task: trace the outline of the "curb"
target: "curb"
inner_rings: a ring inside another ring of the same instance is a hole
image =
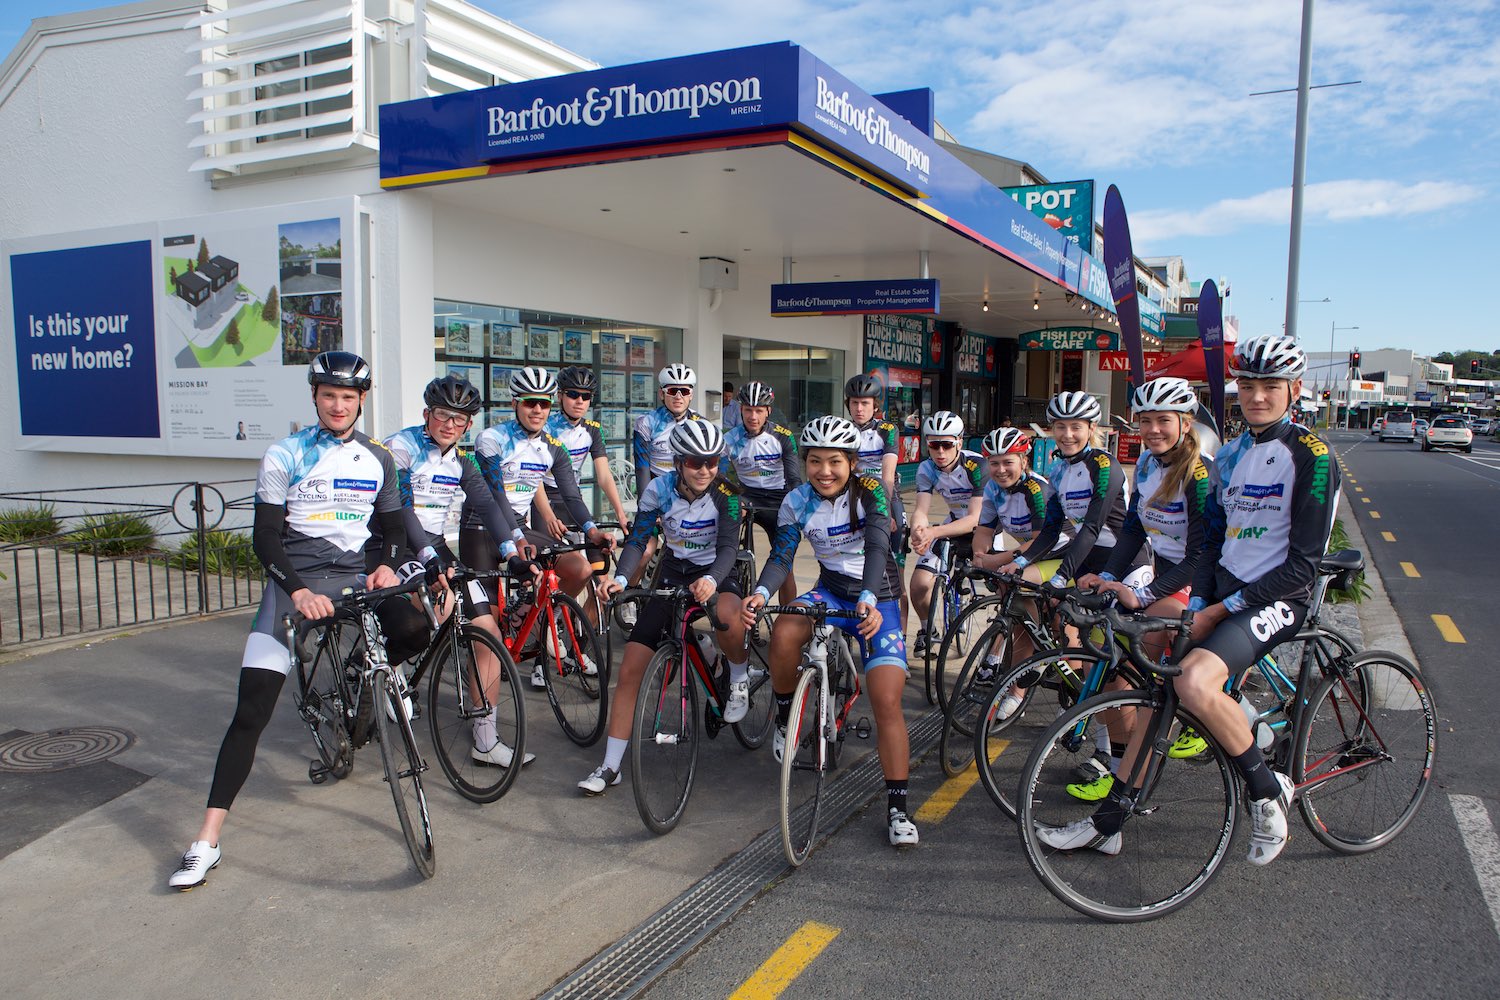
[[[1409,642],[1384,586],[1383,581],[1356,515],[1347,505],[1346,498],[1340,495],[1338,518],[1344,524],[1352,545],[1365,554],[1365,579],[1371,589],[1367,600],[1354,604],[1363,634],[1365,650],[1382,649],[1402,656],[1421,669],[1421,665]]]

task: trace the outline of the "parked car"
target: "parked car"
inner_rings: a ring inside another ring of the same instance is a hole
[[[1417,440],[1414,424],[1414,416],[1410,411],[1394,410],[1385,414],[1379,434],[1379,441],[1384,442],[1391,440],[1403,440],[1413,442]]]
[[[1381,429],[1383,422],[1383,418],[1377,417],[1372,422],[1370,430],[1371,435],[1378,434]]]
[[[1422,451],[1429,451],[1439,448],[1455,448],[1467,453],[1472,453],[1473,432],[1462,417],[1447,415],[1435,417],[1422,442]]]
[[[1471,428],[1476,435],[1483,435],[1492,433],[1494,429],[1493,425],[1494,421],[1489,418],[1480,417],[1472,419]]]
[[[1423,418],[1416,418],[1414,421],[1414,430],[1419,440],[1424,440],[1426,433],[1430,426],[1430,422]]]

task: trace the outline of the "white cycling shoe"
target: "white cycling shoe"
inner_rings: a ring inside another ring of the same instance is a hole
[[[1250,845],[1248,859],[1252,865],[1261,866],[1267,865],[1281,853],[1289,839],[1288,814],[1296,786],[1289,777],[1278,772],[1274,772],[1281,791],[1276,797],[1266,800],[1249,800],[1248,807],[1251,819]]]
[[[545,690],[547,685],[543,666],[538,662],[534,668],[530,681],[532,689],[537,690]]]
[[[723,716],[725,723],[732,724],[742,721],[748,713],[749,703],[749,682],[745,681],[733,682],[729,684],[727,698],[724,709]]]
[[[579,782],[577,787],[589,796],[595,796],[602,795],[608,787],[616,786],[621,783],[621,777],[619,773],[602,765],[595,769],[584,779]]]
[[[1010,719],[1017,711],[1020,707],[1023,699],[1013,694],[1007,694],[1001,701],[997,709],[996,716],[1002,721]]]
[[[888,811],[888,828],[889,840],[892,846],[898,848],[904,848],[917,846],[919,839],[918,831],[916,826],[904,811],[891,807]]]
[[[501,742],[496,742],[488,751],[480,751],[476,745],[471,751],[471,756],[474,761],[503,768],[508,768],[512,765],[514,758],[514,749]],[[536,759],[535,753],[526,752],[522,760],[522,766],[528,765]]]
[[[1036,830],[1037,839],[1047,846],[1057,850],[1069,851],[1088,848],[1110,856],[1118,855],[1122,849],[1123,839],[1121,832],[1108,836],[1099,833],[1091,816],[1060,827],[1038,826]]]
[[[772,742],[772,753],[775,760],[779,765],[783,760],[787,737],[787,731],[785,727],[777,724],[774,728]]]
[[[192,843],[182,858],[180,866],[169,878],[169,887],[181,891],[189,890],[203,884],[206,880],[209,871],[218,866],[222,856],[221,848],[206,841],[197,841]]]

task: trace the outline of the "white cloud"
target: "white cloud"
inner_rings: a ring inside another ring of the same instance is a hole
[[[1350,179],[1309,184],[1304,188],[1304,221],[1339,222],[1375,218],[1425,214],[1456,205],[1473,203],[1483,192],[1468,184],[1440,181],[1424,181],[1406,185],[1390,180]],[[1184,237],[1210,236],[1221,237],[1244,228],[1262,225],[1286,226],[1290,216],[1291,188],[1283,187],[1240,198],[1223,199],[1197,210],[1148,210],[1130,214],[1132,242],[1139,246]]]

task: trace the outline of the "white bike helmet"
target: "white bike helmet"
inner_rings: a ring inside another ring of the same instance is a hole
[[[682,421],[675,426],[670,434],[669,445],[674,458],[692,458],[716,460],[721,456],[724,446],[724,437],[718,426],[705,420],[690,419]]]
[[[742,385],[737,394],[738,401],[744,406],[765,407],[770,407],[774,405],[774,391],[771,386],[761,382],[752,381]]]
[[[697,378],[695,371],[685,364],[678,363],[669,365],[659,371],[659,385],[664,388],[670,386],[696,386]]]
[[[510,377],[509,386],[512,396],[518,399],[544,397],[549,399],[555,395],[557,388],[556,380],[550,372],[540,367],[528,366],[515,371]]]
[[[1161,377],[1145,382],[1133,391],[1131,402],[1132,412],[1136,414],[1148,412],[1175,412],[1191,415],[1197,412],[1199,405],[1196,394],[1188,380],[1176,377]]]
[[[985,456],[1013,453],[1018,454],[1029,455],[1031,446],[1031,437],[1015,427],[993,429],[983,440],[982,447]]]
[[[1233,377],[1260,378],[1298,380],[1305,374],[1307,367],[1306,355],[1293,339],[1281,334],[1265,334],[1246,339],[1238,343],[1230,361],[1230,370]]]
[[[942,410],[929,415],[923,422],[923,433],[925,438],[930,439],[936,437],[958,440],[962,438],[964,430],[963,422],[956,414],[950,411]]]
[[[1083,391],[1063,391],[1054,396],[1047,406],[1046,416],[1049,423],[1065,420],[1082,420],[1096,424],[1101,418],[1102,412],[1099,403],[1094,397]]]
[[[799,444],[802,449],[827,448],[849,451],[858,451],[860,434],[852,422],[844,418],[831,415],[825,415],[815,419],[802,429]]]

